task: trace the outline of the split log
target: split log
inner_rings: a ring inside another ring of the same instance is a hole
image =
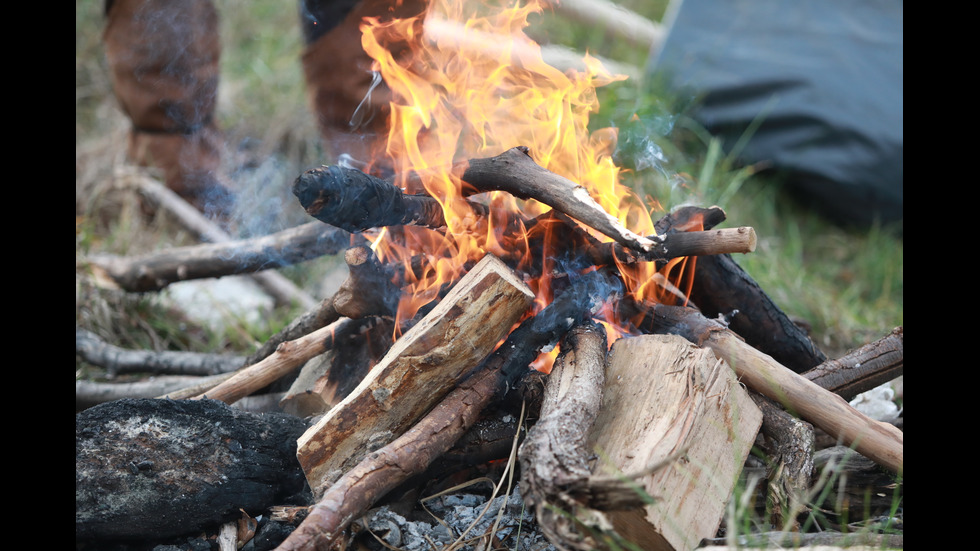
[[[699,257],[696,263],[690,299],[706,317],[713,318],[721,316],[729,319],[729,328],[751,345],[797,373],[813,368],[827,359],[825,355],[801,327],[794,323],[738,264],[729,254]]]
[[[601,325],[591,322],[574,327],[564,338],[560,353],[546,381],[539,418],[521,445],[518,455],[521,467],[521,494],[526,504],[531,507],[543,532],[550,541],[559,545],[587,549],[593,547],[591,541],[584,545],[586,540],[576,524],[582,507],[593,507],[585,495],[577,495],[587,486],[591,471],[590,463],[593,455],[588,443],[601,401],[606,367],[606,333]]]
[[[600,458],[594,470],[613,474],[640,471],[680,452],[681,458],[649,476],[642,478],[637,493],[655,501],[644,507],[606,513],[618,535],[647,549],[694,549],[702,538],[714,536],[722,520],[733,489],[761,426],[762,414],[736,379],[731,369],[710,350],[700,348],[675,335],[643,335],[619,340],[610,349],[602,405],[593,432],[592,444]]]
[[[444,299],[418,323],[396,341],[388,353],[351,394],[333,408],[313,427],[300,438],[297,454],[312,488],[319,493],[358,463],[372,450],[386,445],[405,431],[448,392],[465,373],[475,368],[503,339],[527,311],[535,295],[503,263],[491,255],[487,256],[458,282]]]
[[[210,398],[230,404],[268,385],[294,370],[310,359],[328,350],[332,344],[333,335],[340,327],[352,321],[348,318],[341,318],[331,324],[298,339],[280,344],[274,354],[257,363],[241,369],[213,388],[196,396],[197,399]]]
[[[507,192],[521,199],[534,199],[559,211],[598,231],[624,246],[642,253],[651,251],[659,240],[638,235],[628,229],[606,211],[589,194],[586,188],[542,167],[533,161],[526,146],[517,146],[495,157],[469,160],[461,176],[462,180],[480,192],[499,190]]]
[[[822,387],[832,391],[849,401],[858,395],[897,378],[904,373],[904,330],[901,326],[892,330],[890,334],[874,342],[865,345],[837,359],[826,361],[801,375]]]
[[[903,469],[903,433],[894,426],[874,420],[856,410],[839,396],[821,387],[777,362],[774,358],[750,346],[737,335],[719,322],[707,319],[695,309],[657,304],[650,309],[654,317],[653,324],[657,331],[681,335],[696,344],[710,348],[734,370],[742,382],[752,389],[784,406],[787,410],[805,420],[889,470],[900,474]]]
[[[110,377],[127,373],[146,373],[170,375],[193,375],[204,376],[230,372],[238,369],[244,365],[245,358],[237,356],[179,351],[159,351],[129,350],[109,344],[92,332],[76,327],[76,355],[91,364],[105,368]]]
[[[364,514],[379,498],[412,476],[424,471],[470,428],[486,406],[503,395],[522,377],[529,373],[528,367],[542,351],[555,345],[568,330],[588,317],[595,304],[605,301],[618,289],[614,279],[601,270],[582,277],[563,290],[552,302],[536,315],[522,322],[483,364],[480,368],[451,392],[407,432],[382,448],[367,455],[363,461],[348,471],[325,491],[306,519],[280,547],[280,551],[327,550],[343,539],[343,534],[353,520]]]
[[[185,401],[147,399],[115,401],[97,406],[76,415],[76,540],[122,540],[154,541],[194,533],[240,517],[243,509],[250,514],[261,514],[269,506],[281,504],[303,492],[305,480],[295,458],[295,440],[307,426],[303,421],[288,415],[246,413],[211,400]]]

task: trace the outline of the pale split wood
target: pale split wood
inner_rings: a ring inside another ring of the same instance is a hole
[[[602,405],[594,427],[592,444],[599,458],[594,472],[629,475],[681,453],[680,458],[648,476],[639,479],[641,487],[637,490],[655,498],[655,503],[641,508],[606,513],[618,535],[647,549],[694,549],[702,538],[714,536],[724,516],[726,505],[762,423],[762,414],[728,367],[709,350],[699,348],[680,337],[669,335],[646,335],[618,340],[610,349]]]
[[[396,341],[386,355],[348,396],[329,411],[298,440],[297,457],[314,492],[321,492],[348,470],[361,461],[367,453],[386,445],[410,427],[501,342],[526,313],[534,298],[531,289],[496,257],[488,255],[457,283],[432,311]]]

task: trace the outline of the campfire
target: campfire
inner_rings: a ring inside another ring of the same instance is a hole
[[[139,259],[99,259],[94,262],[106,278],[125,288],[144,291],[227,269],[243,273],[344,251],[350,275],[340,290],[270,340],[235,371],[209,378],[207,383],[164,394],[167,399],[233,404],[274,385],[289,386],[277,403],[282,410],[315,423],[291,430],[297,461],[314,499],[280,549],[326,549],[345,545],[352,525],[389,492],[447,455],[495,407],[521,396],[525,431],[505,455],[482,458],[519,464],[521,495],[549,540],[564,549],[598,546],[594,531],[612,530],[648,549],[688,549],[717,534],[730,496],[759,433],[778,443],[791,437],[773,428],[778,423],[807,423],[895,474],[903,472],[902,432],[857,411],[845,400],[901,374],[901,345],[891,346],[901,330],[845,358],[829,361],[804,332],[784,315],[730,256],[754,251],[757,237],[751,227],[720,228],[727,216],[719,206],[690,206],[667,213],[622,183],[622,170],[613,161],[615,130],[588,131],[589,116],[597,109],[596,88],[620,79],[589,57],[584,71],[560,71],[542,62],[539,48],[522,34],[530,14],[543,7],[535,2],[494,11],[435,0],[420,18],[363,21],[363,43],[393,95],[387,146],[374,157],[314,168],[298,176],[292,192],[313,221],[297,228],[257,239],[216,243]],[[216,263],[231,249],[247,260],[225,268]],[[660,505],[643,500],[650,493]]]

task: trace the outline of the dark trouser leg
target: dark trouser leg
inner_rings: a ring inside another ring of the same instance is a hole
[[[362,161],[377,159],[376,154],[383,151],[386,138],[390,91],[382,83],[376,82],[371,70],[372,60],[361,46],[361,33],[359,26],[364,17],[403,18],[419,15],[425,8],[424,0],[406,0],[400,3],[390,0],[300,0],[300,19],[306,41],[306,48],[302,56],[302,63],[307,84],[310,107],[318,118],[318,126],[325,150],[334,159],[343,153]]]
[[[133,123],[128,153],[134,162],[160,168],[166,185],[203,211],[224,214],[232,202],[231,194],[217,179],[223,144],[221,135],[214,122],[219,74],[220,43],[218,32],[218,14],[209,0],[108,0],[106,9],[107,21],[104,38],[113,87],[122,109]]]

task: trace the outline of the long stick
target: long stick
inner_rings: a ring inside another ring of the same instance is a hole
[[[230,404],[275,381],[300,366],[307,361],[327,350],[331,341],[331,336],[341,324],[347,323],[351,319],[342,317],[336,321],[296,340],[282,343],[273,354],[255,364],[242,369],[226,380],[203,394],[196,396],[197,399],[210,398]]]
[[[252,274],[266,270],[294,264],[329,254],[335,254],[350,245],[351,237],[344,231],[314,222],[260,237],[173,248],[138,257],[123,257],[100,255],[85,259],[96,273],[107,278],[126,291],[143,292],[161,290],[174,282],[238,274]]]
[[[589,194],[586,188],[540,166],[532,160],[527,147],[517,146],[495,157],[469,160],[468,165],[462,175],[462,180],[481,191],[501,190],[523,199],[532,198],[576,219],[627,247],[639,252],[649,252],[657,245],[657,240],[635,234],[607,212]]]
[[[875,462],[897,473],[903,471],[903,433],[894,426],[874,420],[853,408],[842,398],[783,366],[769,356],[746,344],[742,339],[719,323],[708,319],[693,309],[658,304],[653,307],[655,326],[661,331],[680,335],[699,345],[711,348],[720,358],[724,359],[748,387],[784,405],[788,410],[813,424]]]

